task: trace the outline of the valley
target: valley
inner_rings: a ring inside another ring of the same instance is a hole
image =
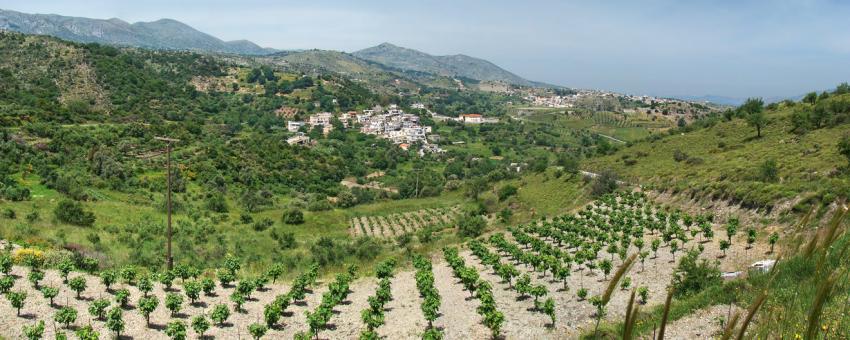
[[[133,23],[0,10],[0,294],[0,338],[159,339],[714,339],[844,339],[850,330],[847,202],[850,189],[850,86],[846,82],[796,98],[768,103],[754,96],[737,106],[594,89],[571,88],[526,79],[487,60],[457,53],[437,55],[386,43],[352,52],[320,49],[268,49],[247,41],[224,41],[172,19]]]

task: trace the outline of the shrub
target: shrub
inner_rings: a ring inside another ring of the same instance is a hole
[[[56,296],[58,296],[59,290],[58,288],[45,286],[40,289],[41,293],[42,293],[43,297],[49,300],[49,304],[52,306],[54,303],[53,301]]]
[[[107,316],[106,324],[107,328],[116,333],[116,338],[121,338],[120,335],[125,327],[125,323],[122,316],[122,311],[120,307],[115,307],[110,309]]]
[[[456,222],[458,227],[458,231],[461,236],[466,237],[476,237],[480,236],[483,232],[486,226],[486,222],[481,215],[475,215],[465,214],[458,217]]]
[[[91,325],[87,325],[82,327],[75,331],[75,335],[81,340],[100,340],[100,333],[95,330]]]
[[[182,340],[186,339],[187,335],[186,324],[180,320],[176,320],[168,323],[165,330],[165,334],[169,337],[174,340]]]
[[[60,310],[56,312],[54,316],[54,320],[58,323],[63,324],[67,328],[76,321],[77,316],[77,312],[75,309],[66,306],[61,308]]]
[[[507,185],[501,188],[500,188],[498,193],[499,201],[503,201],[517,193],[517,189],[515,186],[511,185]]]
[[[304,218],[303,213],[300,209],[294,208],[290,208],[283,212],[282,219],[283,223],[292,225],[301,224],[304,222]]]
[[[775,160],[769,159],[764,162],[760,165],[759,170],[760,179],[764,182],[775,182],[779,180],[778,171],[778,166]]]
[[[850,134],[846,134],[848,135],[844,135],[838,144],[838,151],[839,153],[847,158],[848,162],[850,162]]]
[[[271,233],[271,237],[277,242],[280,249],[282,250],[294,248],[296,244],[296,241],[294,232],[281,230],[284,227],[280,227],[272,229]]]
[[[68,285],[76,294],[77,299],[81,298],[81,293],[85,290],[87,286],[85,277],[81,276],[79,276],[69,280]]]
[[[248,326],[248,328],[249,332],[255,340],[259,340],[261,338],[265,335],[267,331],[267,327],[264,325],[258,323],[254,323]]]
[[[214,281],[212,278],[206,277],[201,280],[202,291],[203,291],[205,295],[209,296],[213,294],[214,291],[216,286]]]
[[[42,339],[45,328],[44,320],[39,320],[37,324],[31,325],[27,325],[23,326],[22,332],[25,338],[32,340],[37,340]]]
[[[346,189],[340,191],[337,195],[337,200],[336,204],[340,207],[345,208],[351,207],[357,204],[357,198],[351,190]]]
[[[189,281],[184,284],[184,291],[186,295],[190,299],[190,303],[194,304],[196,300],[200,297],[200,293],[202,288],[200,283],[196,281]]]
[[[318,211],[325,211],[330,210],[333,208],[330,202],[325,198],[317,198],[315,199],[310,201],[307,206],[307,210],[315,212]]]
[[[711,286],[719,284],[722,282],[717,262],[711,263],[705,259],[699,260],[699,251],[693,250],[687,253],[681,260],[674,273],[673,286],[676,296],[679,297],[695,294]]]
[[[33,210],[25,216],[25,218],[28,222],[32,223],[38,221],[40,218],[40,214],[38,210]]]
[[[674,149],[673,156],[675,161],[678,162],[686,161],[690,156],[686,153],[678,149],[676,149],[675,151]]]
[[[93,213],[88,211],[85,211],[80,203],[72,200],[65,199],[61,201],[54,210],[54,215],[58,221],[69,224],[80,226],[89,227],[93,225],[95,221],[95,217]]]
[[[2,215],[4,218],[11,219],[15,219],[16,217],[16,215],[15,211],[10,208],[5,208],[2,213]]]
[[[230,311],[226,304],[217,304],[213,309],[211,313],[211,319],[217,324],[221,325],[228,319],[230,315]]]
[[[17,316],[20,316],[20,309],[23,308],[25,301],[27,297],[27,293],[22,291],[16,291],[14,292],[10,292],[6,294],[6,297],[9,301],[12,307],[16,309]]]
[[[198,315],[192,319],[191,325],[194,331],[198,334],[200,338],[204,339],[204,333],[210,328],[210,324],[204,315]]]
[[[122,307],[126,306],[127,302],[129,301],[130,293],[128,289],[124,288],[122,288],[115,292],[115,301],[118,305]]]
[[[216,194],[212,194],[207,197],[205,204],[205,206],[208,210],[219,213],[227,213],[229,209],[226,199],[223,194],[217,193]]]
[[[618,178],[615,172],[605,170],[598,175],[593,181],[591,189],[591,194],[596,197],[599,197],[612,192],[616,191],[619,186]]]
[[[165,299],[165,306],[171,313],[172,318],[176,313],[180,311],[183,301],[183,296],[175,293],[167,293]]]
[[[149,327],[150,323],[150,314],[155,311],[159,304],[159,299],[155,296],[146,296],[140,298],[138,302],[138,308],[140,312],[146,318],[146,323]]]
[[[580,288],[577,292],[577,296],[579,299],[580,300],[585,300],[588,295],[588,290],[585,288]]]
[[[252,229],[258,232],[262,232],[263,231],[274,224],[273,220],[269,218],[264,218],[252,224]]]
[[[91,302],[87,311],[98,320],[103,320],[106,314],[107,309],[110,304],[109,300],[105,299],[98,299]]]
[[[0,185],[0,197],[4,198],[11,201],[25,201],[30,199],[30,193],[29,189],[21,187],[17,185],[7,185],[5,187]]]

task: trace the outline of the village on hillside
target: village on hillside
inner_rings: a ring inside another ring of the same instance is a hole
[[[358,128],[360,133],[371,135],[390,140],[401,148],[407,150],[413,145],[419,145],[418,152],[420,156],[430,153],[441,153],[446,152],[436,142],[441,138],[434,133],[431,126],[420,125],[420,116],[404,112],[397,104],[391,104],[387,108],[377,105],[373,108],[356,111],[341,112],[336,114],[329,112],[321,112],[311,115],[305,120],[293,120],[287,121],[287,130],[296,134],[286,140],[289,145],[313,145],[311,140],[303,130],[321,128],[325,135],[334,129],[332,122],[334,118],[338,119],[344,128]],[[462,114],[457,117],[444,116],[428,110],[424,104],[416,103],[411,105],[412,109],[424,110],[436,121],[453,121],[465,124],[479,124],[498,123],[499,119],[485,117],[481,114]]]

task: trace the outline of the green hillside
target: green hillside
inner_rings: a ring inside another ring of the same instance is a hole
[[[388,43],[384,43],[379,45],[354,52],[354,56],[402,70],[409,70],[449,77],[460,77],[483,81],[502,81],[510,84],[532,86],[533,83],[503,69],[488,61],[463,55],[435,56],[415,50],[396,46]]]
[[[231,63],[233,59],[182,52],[165,52],[78,44],[42,36],[2,33],[0,37],[0,152],[0,203],[3,214],[0,238],[43,249],[73,248],[80,253],[104,259],[104,266],[134,265],[156,268],[162,265],[165,215],[165,154],[158,135],[180,139],[172,155],[175,168],[175,244],[179,262],[213,267],[229,252],[252,261],[258,268],[275,261],[297,268],[318,260],[329,268],[348,260],[369,264],[377,257],[412,249],[429,249],[457,239],[451,231],[432,230],[442,236],[397,243],[395,238],[358,240],[349,237],[349,220],[356,216],[384,215],[438,208],[478,211],[483,205],[492,215],[507,207],[515,211],[514,221],[529,221],[532,211],[552,215],[582,203],[582,190],[557,192],[551,183],[570,183],[543,178],[549,165],[560,161],[553,149],[594,150],[595,142],[580,146],[570,134],[544,125],[523,125],[511,120],[479,126],[435,122],[423,111],[409,108],[412,102],[421,101],[448,114],[483,112],[495,116],[503,115],[508,95],[440,89],[415,84],[424,94],[413,98],[391,95],[369,88],[346,70],[370,72],[375,66],[344,55],[317,51],[288,57],[286,63],[322,63],[336,67],[302,71],[274,63]],[[327,136],[319,129],[305,131],[316,143],[310,147],[288,145],[285,140],[295,134],[284,129],[287,119],[303,120],[316,111],[343,112],[392,103],[421,116],[422,122],[441,135],[446,154],[418,156],[415,149],[405,151],[388,141],[345,128],[337,120]],[[511,182],[521,186],[520,204],[477,202],[466,194],[470,185],[490,186]],[[359,183],[373,182],[392,191],[345,187],[343,180]],[[508,168],[511,163],[533,165],[520,174]],[[295,210],[303,216],[303,222],[283,218]],[[295,113],[289,118],[277,113],[283,106]],[[524,173],[534,173],[525,185]],[[371,180],[368,174],[384,174]],[[540,196],[526,193],[549,192]],[[538,207],[545,200],[547,208]]]
[[[788,102],[766,109],[767,122],[758,138],[756,128],[749,126],[746,119],[717,117],[689,128],[673,130],[667,135],[653,136],[608,156],[587,160],[586,167],[591,171],[613,170],[626,182],[647,187],[715,199],[730,200],[745,207],[770,209],[783,202],[790,202],[797,212],[805,211],[813,203],[829,204],[839,197],[846,197],[850,191],[850,180],[847,175],[847,158],[839,153],[838,143],[848,131],[846,104],[850,99],[850,95],[842,94],[829,98],[818,104]],[[822,110],[832,110],[832,122],[805,132],[795,129],[794,119]]]

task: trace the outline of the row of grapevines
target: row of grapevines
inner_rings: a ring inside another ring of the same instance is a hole
[[[428,322],[428,327],[422,336],[422,340],[435,340],[442,339],[443,335],[442,331],[434,327],[433,323],[439,315],[439,311],[441,304],[441,298],[435,286],[435,280],[431,261],[421,256],[417,255],[413,260],[413,264],[416,269],[415,278],[417,287],[420,295],[423,299],[421,306],[422,313]]]
[[[460,279],[465,288],[470,294],[478,299],[480,304],[476,311],[484,318],[484,325],[490,329],[494,338],[498,337],[501,331],[501,327],[505,320],[504,314],[498,310],[492,292],[492,287],[488,282],[481,280],[476,269],[466,266],[465,262],[459,255],[457,248],[447,247],[443,249],[445,259],[453,270],[456,277]]]
[[[376,329],[385,323],[385,318],[385,304],[392,300],[391,285],[390,279],[394,276],[395,261],[392,258],[379,264],[376,268],[376,277],[380,280],[374,296],[371,296],[367,299],[369,307],[361,311],[361,318],[367,329],[362,332],[360,336],[360,340],[375,340],[379,339]]]

